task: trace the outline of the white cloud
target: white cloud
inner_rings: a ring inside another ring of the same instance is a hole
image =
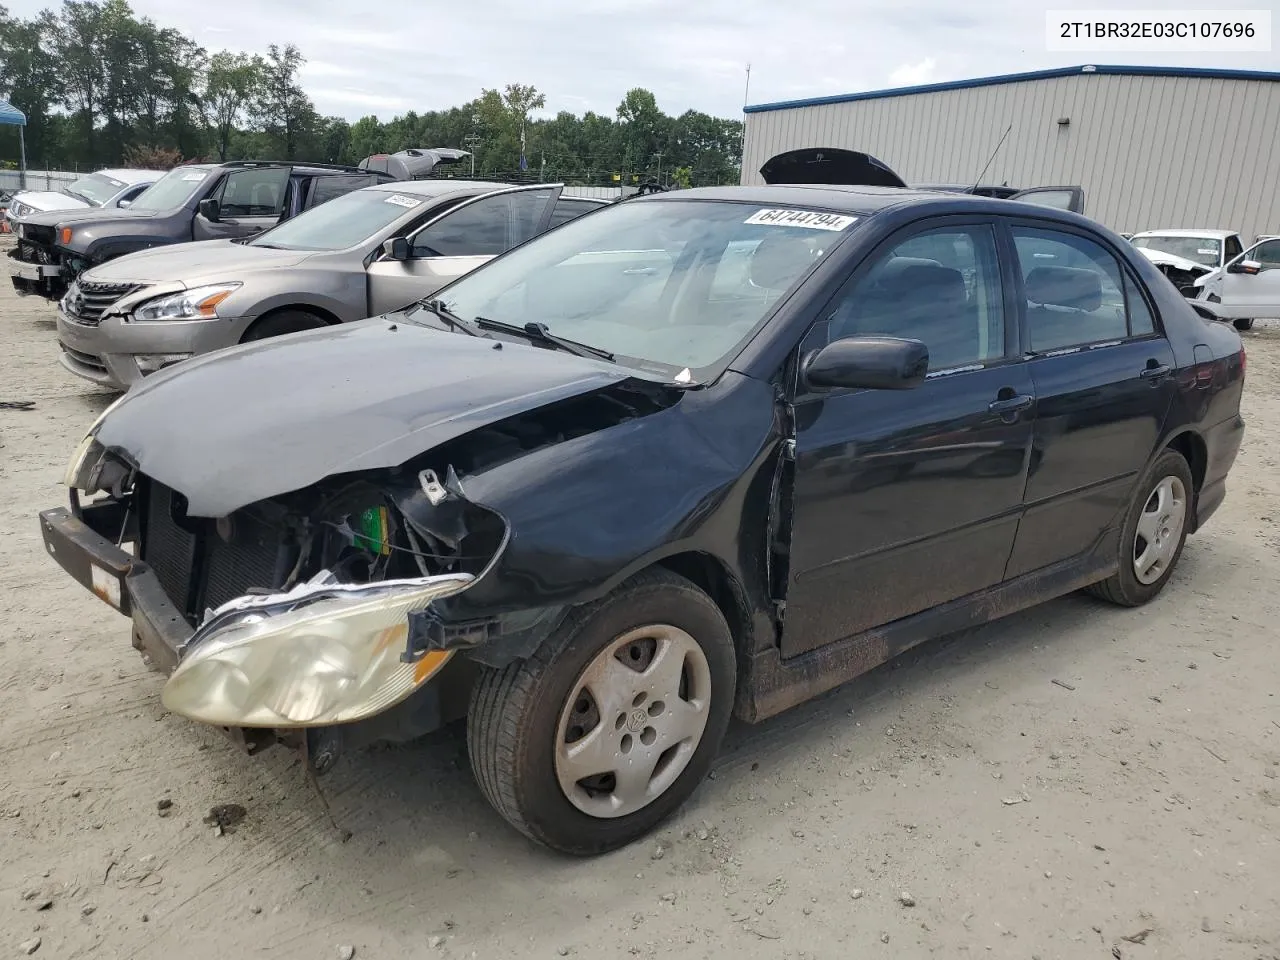
[[[892,71],[889,75],[889,82],[895,86],[909,86],[927,84],[935,79],[937,63],[933,57],[927,57],[918,62],[903,64]]]

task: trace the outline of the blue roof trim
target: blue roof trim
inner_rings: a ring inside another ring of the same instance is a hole
[[[9,125],[26,126],[26,116],[19,110],[6,101],[0,99],[0,125]]]
[[[1053,69],[871,91],[751,105],[744,107],[744,113],[756,113],[803,107],[815,106],[989,86],[1086,74],[1092,74],[1246,80],[1280,82],[1280,73],[1250,70],[1148,66],[1102,65],[1079,65]]]

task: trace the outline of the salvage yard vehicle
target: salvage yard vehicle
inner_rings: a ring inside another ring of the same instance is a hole
[[[36,294],[52,301],[60,300],[71,283],[87,268],[129,253],[171,244],[211,239],[248,237],[333,198],[368,185],[393,180],[389,174],[340,165],[283,163],[264,161],[235,161],[222,163],[188,164],[172,169],[124,209],[96,209],[32,215],[19,224],[17,247],[9,253],[11,281],[19,295]]]
[[[1241,439],[1245,353],[1234,329],[1202,319],[1145,258],[1116,235],[1083,217],[1044,206],[891,187],[807,185],[689,189],[634,198],[573,220],[486,263],[410,309],[199,357],[138,383],[92,425],[67,468],[71,504],[39,516],[47,552],[67,573],[132,620],[134,645],[168,677],[161,696],[167,710],[228,731],[252,752],[279,742],[297,747],[317,773],[363,742],[402,739],[466,717],[470,761],[483,794],[509,823],[540,844],[590,856],[637,839],[670,816],[707,775],[732,715],[755,723],[833,688],[917,644],[1082,588],[1123,607],[1146,604],[1167,585],[1185,543],[1220,506]]]
[[[1194,282],[1191,293],[1197,306],[1208,307],[1218,319],[1229,321],[1239,330],[1252,329],[1256,318],[1280,318],[1280,238],[1263,239],[1222,267],[1202,276]]]
[[[489,259],[563,221],[602,206],[607,201],[562,197],[560,184],[513,187],[487,182],[446,179],[388,183],[366,187],[331,200],[246,241],[220,240],[174,245],[127,255],[81,273],[59,305],[57,329],[62,365],[72,373],[109,388],[124,389],[145,376],[194,356],[237,344],[359,319],[405,307]]]
[[[50,212],[98,208],[104,209],[125,208],[163,174],[159,171],[136,169],[105,169],[78,178],[59,190],[33,191],[22,191],[13,195],[8,204],[5,215],[12,233],[22,218]]]
[[[1187,296],[1194,296],[1193,288],[1198,280],[1241,255],[1243,247],[1240,235],[1235,231],[1215,229],[1162,229],[1144,231],[1134,234],[1129,241],[1146,256]]]

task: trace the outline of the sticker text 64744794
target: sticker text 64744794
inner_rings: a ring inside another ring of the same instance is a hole
[[[794,209],[762,209],[751,215],[743,222],[751,224],[797,227],[829,231],[842,231],[857,221],[858,217]]]

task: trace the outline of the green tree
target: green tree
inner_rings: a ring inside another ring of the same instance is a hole
[[[63,97],[62,78],[50,44],[52,21],[48,14],[26,21],[12,18],[4,7],[0,5],[0,95],[26,114],[27,122],[24,134],[28,156],[33,162],[43,163],[49,158],[57,132],[57,118],[51,115]],[[4,130],[5,155],[18,157],[18,136],[12,127]]]
[[[261,57],[223,50],[213,55],[209,61],[204,92],[204,102],[212,129],[215,146],[219,159],[225,161],[228,157],[234,133],[249,117],[256,104],[260,102],[265,78],[265,63]]]
[[[282,158],[291,160],[297,158],[300,141],[313,130],[316,117],[313,104],[298,82],[298,71],[306,61],[297,47],[291,43],[282,48],[272,43],[268,48],[263,70],[263,79],[255,104],[255,117],[263,131],[273,143]]]

